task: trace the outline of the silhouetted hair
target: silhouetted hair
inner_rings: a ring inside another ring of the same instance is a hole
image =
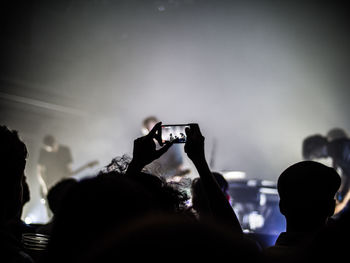
[[[28,153],[26,145],[21,141],[16,130],[11,130],[5,126],[0,126],[0,160],[2,163],[2,168],[1,166],[2,171],[6,168],[10,168],[10,170],[24,170],[25,166],[25,160],[27,157]]]
[[[101,173],[116,172],[124,174],[126,172],[130,162],[131,162],[132,158],[126,154],[124,154],[124,155],[120,157],[120,156],[113,158],[109,164],[103,169],[102,169]]]
[[[189,198],[186,192],[180,189],[181,184],[179,184],[168,182],[162,177],[143,172],[135,174],[128,174],[129,178],[136,183],[143,186],[148,191],[152,193],[152,199],[153,209],[155,209],[163,212],[176,213],[181,213],[185,212],[187,207],[186,202]]]
[[[192,180],[191,188],[192,202],[192,206],[195,211],[200,214],[204,212],[205,213],[209,210],[206,195],[203,188],[200,177],[197,177]]]
[[[315,150],[326,145],[327,143],[327,139],[323,136],[318,134],[307,137],[303,140],[302,149],[302,155],[304,159],[310,159],[310,157]]]
[[[128,174],[127,176],[135,182],[144,186],[153,193],[154,196],[157,196],[157,200],[154,201],[154,204],[160,204],[168,206],[167,209],[173,210],[178,212],[180,211],[184,211],[186,207],[186,203],[189,198],[186,192],[181,190],[181,188],[186,186],[186,182],[181,183],[171,182],[167,182],[163,177],[149,173],[146,168],[142,170],[144,171],[134,174]],[[100,173],[100,175],[105,174],[114,174],[117,176],[125,175],[130,162],[132,158],[125,154],[123,156],[114,158],[112,160]],[[166,209],[163,206],[162,209]]]

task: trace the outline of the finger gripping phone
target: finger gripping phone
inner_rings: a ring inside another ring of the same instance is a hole
[[[166,125],[162,125],[161,128],[161,138],[163,143],[171,142],[174,141],[174,143],[185,143],[187,139],[185,129],[190,127],[189,124],[168,124]]]

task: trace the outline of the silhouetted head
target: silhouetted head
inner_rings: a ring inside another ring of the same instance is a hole
[[[56,214],[60,207],[63,199],[66,194],[70,188],[71,187],[77,183],[77,180],[73,178],[64,178],[49,189],[47,197],[50,210],[55,214]]]
[[[185,191],[181,190],[178,184],[170,182],[168,182],[162,177],[142,172],[135,174],[128,174],[129,179],[145,188],[151,195],[152,209],[162,212],[173,213],[181,213],[185,212],[186,208],[186,202],[189,198]]]
[[[202,183],[200,177],[196,177],[198,178],[193,179],[191,185],[192,205],[193,209],[197,211],[198,213],[203,215],[203,212],[207,212],[208,211],[206,194],[203,189]],[[228,200],[230,200],[230,197],[228,191],[228,187],[229,187],[228,183],[221,173],[216,172],[212,172],[212,173],[218,184]]]
[[[26,145],[22,142],[18,135],[17,131],[11,130],[5,126],[0,126],[0,164],[1,168],[0,175],[0,224],[17,216],[21,211],[23,204],[23,186],[25,178],[24,171],[26,163],[27,153]]]
[[[316,134],[318,135],[313,135],[308,137],[303,140],[302,149],[302,154],[304,159],[309,160],[310,160],[314,158],[322,158],[327,157],[327,144],[328,142],[326,137]]]
[[[334,128],[330,130],[329,130],[327,134],[327,139],[328,141],[332,141],[338,139],[348,138],[348,136],[344,129],[340,128]]]
[[[49,254],[50,262],[69,262],[84,253],[93,247],[95,240],[104,236],[112,229],[120,229],[131,221],[150,213],[174,213],[181,212],[182,206],[181,194],[177,191],[164,184],[165,182],[152,175],[141,173],[128,175],[113,171],[106,173],[101,173],[95,177],[83,179],[71,186],[63,198],[60,208],[55,216],[49,248]]]
[[[282,172],[278,179],[277,187],[280,198],[280,209],[282,214],[285,215],[288,223],[288,219],[296,220],[310,221],[315,220],[316,224],[325,220],[334,213],[335,200],[334,197],[341,183],[340,177],[335,170],[318,162],[310,161],[303,161],[292,165]]]
[[[50,262],[74,262],[76,257],[90,249],[91,244],[95,239],[108,232],[112,227],[123,224],[130,219],[142,214],[150,205],[144,190],[139,186],[134,184],[124,176],[120,176],[116,174],[109,173],[92,178],[86,178],[71,186],[64,196],[61,202],[60,208],[55,215],[50,242],[48,248],[48,256]]]
[[[184,211],[186,206],[186,202],[189,198],[185,191],[181,189],[182,185],[179,183],[171,182],[167,182],[163,177],[154,175],[146,172],[129,173],[126,175],[127,168],[131,160],[130,156],[124,155],[121,157],[117,157],[112,160],[100,174],[115,174],[119,176],[125,175],[128,179],[136,183],[141,185],[151,192],[154,199],[152,202],[154,206],[157,206],[164,211],[164,209],[177,212]]]
[[[193,179],[191,185],[192,206],[194,210],[195,210],[199,213],[206,210],[206,201],[207,203],[206,197],[203,190],[202,189],[201,181],[199,177]]]

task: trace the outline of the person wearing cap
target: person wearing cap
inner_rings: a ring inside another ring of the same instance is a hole
[[[310,262],[308,257],[318,253],[316,242],[318,238],[327,226],[328,221],[334,212],[335,204],[335,194],[340,186],[341,180],[339,174],[332,168],[318,162],[312,161],[302,161],[292,165],[282,172],[278,179],[277,188],[280,199],[279,204],[280,210],[286,220],[286,231],[281,233],[278,237],[274,246],[265,249],[264,253],[268,262]]]

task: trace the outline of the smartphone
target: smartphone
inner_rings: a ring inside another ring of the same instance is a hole
[[[189,124],[169,124],[167,125],[162,125],[161,128],[161,135],[162,141],[163,143],[170,142],[176,139],[175,143],[185,143],[187,138],[185,131],[185,129],[190,127]]]

